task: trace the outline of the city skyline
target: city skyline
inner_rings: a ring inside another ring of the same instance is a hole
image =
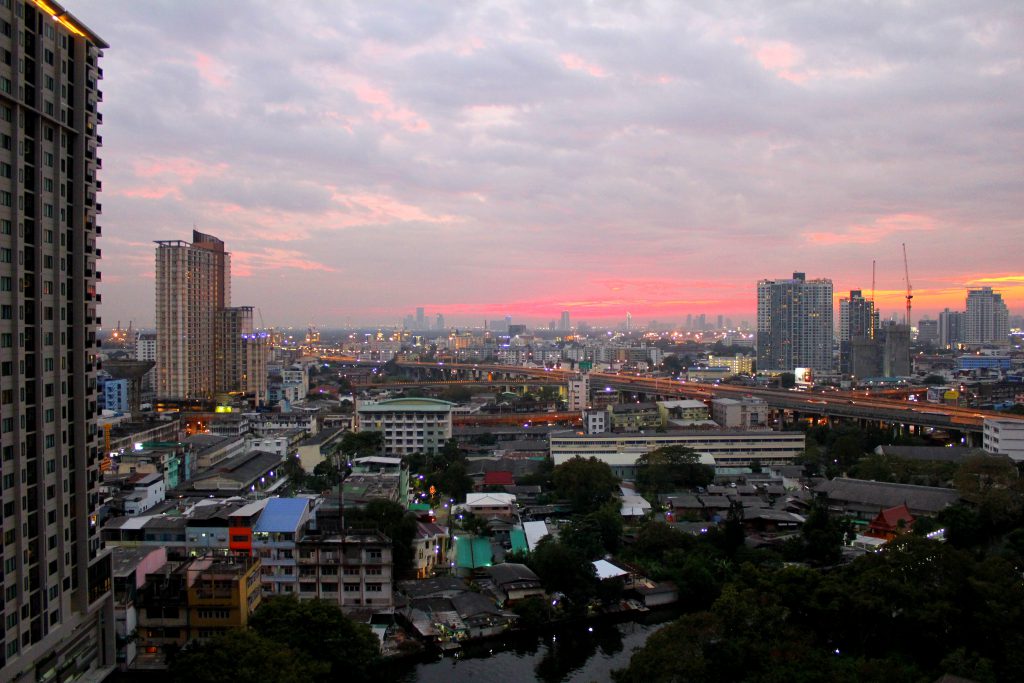
[[[233,252],[237,296],[258,306],[267,322],[284,325],[393,323],[419,305],[463,326],[505,316],[542,325],[570,310],[573,321],[680,321],[690,312],[753,318],[757,281],[799,271],[833,280],[836,293],[871,289],[872,260],[877,262],[876,302],[883,317],[903,311],[904,284],[901,242],[908,246],[915,318],[964,308],[967,287],[993,286],[1017,315],[1024,306],[1024,275],[1010,245],[1019,237],[1022,202],[1018,18],[1005,3],[868,8],[852,5],[701,8],[652,3],[618,9],[482,4],[456,8],[428,5],[377,6],[153,4],[85,1],[75,8],[116,45],[106,54],[104,150],[104,319],[153,323],[153,240],[178,239],[193,227],[220,236]]]

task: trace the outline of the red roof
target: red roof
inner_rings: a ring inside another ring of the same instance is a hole
[[[870,524],[870,528],[874,530],[898,530],[901,526],[901,521],[903,529],[909,529],[913,523],[915,519],[905,504],[882,510]]]
[[[484,485],[494,485],[498,486],[505,485],[514,485],[514,480],[512,472],[508,471],[489,471],[484,474]]]

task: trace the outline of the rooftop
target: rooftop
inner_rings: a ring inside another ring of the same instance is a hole
[[[310,507],[310,499],[294,498],[270,498],[267,503],[254,529],[255,532],[281,533],[295,533],[302,523],[303,517]]]

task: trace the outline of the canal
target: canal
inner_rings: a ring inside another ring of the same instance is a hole
[[[520,634],[513,637],[466,645],[456,656],[449,655],[415,663],[393,663],[382,679],[413,683],[478,683],[482,681],[538,681],[543,683],[609,681],[613,670],[626,667],[634,650],[642,646],[650,635],[679,615],[673,611],[658,611],[639,615],[632,621],[606,622],[560,627],[539,635]]]

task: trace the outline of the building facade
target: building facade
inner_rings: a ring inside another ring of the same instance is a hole
[[[97,427],[97,373],[99,366],[97,267],[100,205],[97,201],[101,115],[98,111],[101,56],[107,44],[57,2],[0,2],[0,205],[0,439],[3,513],[2,640],[0,647],[0,681],[66,680],[79,675],[100,678],[114,661],[113,612],[110,554],[101,547],[98,521],[101,448]]]
[[[964,317],[963,342],[971,346],[982,346],[986,345],[1001,346],[1009,345],[1008,309],[1000,294],[993,291],[991,287],[984,287],[969,290],[966,301],[966,310]]]
[[[861,290],[851,290],[849,297],[841,297],[840,302],[840,317],[839,332],[840,354],[840,372],[844,374],[851,374],[852,348],[853,340],[874,339],[875,333],[879,326],[877,312],[874,307],[874,302],[863,297]]]
[[[158,241],[156,253],[156,393],[158,398],[172,400],[209,400],[220,394],[239,392],[252,397],[256,406],[267,401],[267,364],[269,353],[269,336],[255,328],[252,306],[230,307],[230,255],[221,239],[194,230],[192,244],[181,240]]]
[[[964,312],[954,311],[947,308],[938,316],[938,328],[939,344],[940,348],[957,348],[964,340],[964,336],[965,316]]]
[[[157,346],[156,362],[157,396],[166,399],[211,399],[217,391],[217,360],[220,355],[220,315],[230,302],[230,257],[222,240],[193,230],[193,243],[178,240],[157,242],[156,257],[156,324]]]
[[[829,372],[833,369],[833,285],[830,279],[807,280],[804,273],[794,273],[792,279],[762,280],[758,283],[757,367],[759,371],[791,371],[799,367],[811,368],[816,371]]]
[[[383,454],[389,456],[399,456],[418,453],[437,454],[452,435],[452,403],[443,400],[424,398],[401,398],[378,401],[357,401],[355,431],[380,431],[383,435],[384,441]]]

